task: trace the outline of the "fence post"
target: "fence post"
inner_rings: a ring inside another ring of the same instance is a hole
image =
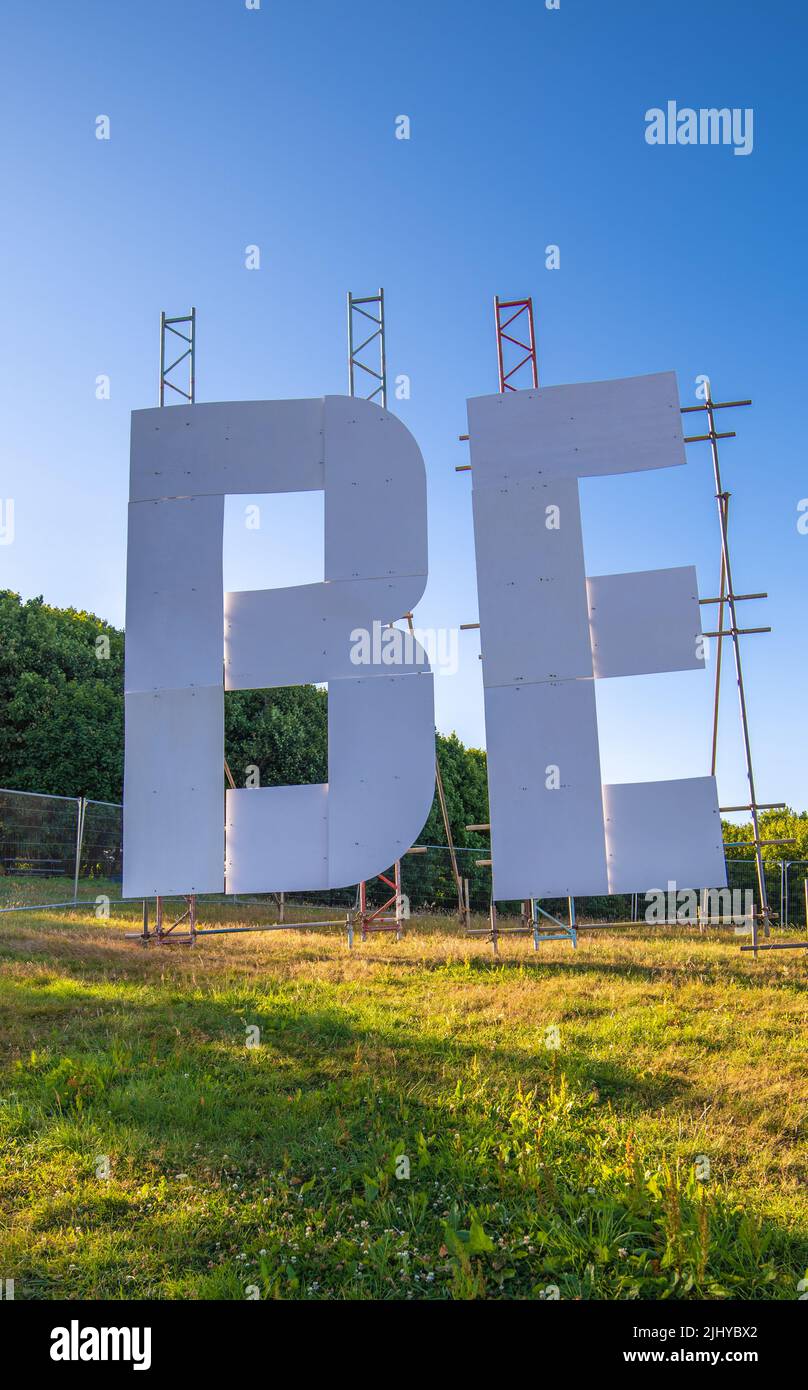
[[[83,839],[86,801],[83,795],[78,800],[76,848],[74,879],[74,888],[73,901],[77,903],[78,895],[78,886]]]

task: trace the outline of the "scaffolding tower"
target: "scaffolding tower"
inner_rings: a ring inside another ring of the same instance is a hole
[[[177,394],[188,404],[195,404],[195,356],[196,334],[196,310],[192,307],[190,314],[168,318],[162,311],[160,325],[160,365],[158,405],[162,408],[166,403],[165,394],[167,388]],[[182,374],[172,375],[187,361],[187,390],[178,384]],[[174,360],[167,363],[167,356],[178,347],[172,338],[180,340],[185,346]]]
[[[387,364],[384,289],[380,288],[375,296],[358,296],[349,291],[347,297],[348,325],[348,368],[349,392],[352,397],[360,395],[359,384],[366,384],[359,375],[360,370],[370,377],[371,392],[365,397],[387,408]],[[390,892],[378,909],[371,910],[368,904],[367,881],[361,881],[357,888],[356,917],[363,942],[371,932],[394,932],[399,941],[404,931],[403,897],[401,883],[401,863],[398,859],[387,873],[377,874],[377,879]],[[435,767],[437,791],[458,900],[458,916],[461,921],[467,920],[468,908],[455,850],[441,773],[436,749]],[[410,633],[414,632],[413,614],[404,614]],[[360,341],[361,333],[367,331],[362,319],[373,325],[370,334]],[[413,854],[422,853],[424,847],[413,846],[406,853]],[[349,945],[353,942],[353,930],[349,934]]]
[[[160,318],[160,336],[158,404],[161,408],[166,406],[166,390],[174,391],[187,404],[195,404],[196,309],[192,307],[189,314],[169,317],[162,310]],[[164,899],[159,894],[155,900],[155,926],[150,930],[148,901],[144,900],[142,910],[142,930],[138,938],[144,945],[182,942],[193,945],[197,937],[197,918],[196,895],[182,895],[186,905],[184,912],[170,926],[165,926]],[[167,361],[176,348],[173,338],[179,339],[185,346],[173,361]],[[187,931],[172,937],[174,930],[187,920]],[[184,363],[188,364],[182,372],[178,371]],[[178,384],[185,378],[185,387]]]
[[[539,386],[533,303],[531,298],[508,301],[495,296],[494,304],[500,392],[513,391],[531,386],[535,389]]]
[[[384,292],[381,287],[375,296],[355,296],[349,291],[347,295],[349,367],[349,394],[375,401],[383,407],[387,407],[387,377]],[[367,395],[359,388],[360,383],[371,387]],[[362,339],[362,333],[367,333],[367,323],[372,325],[370,333]],[[361,371],[371,380],[366,381],[358,376]]]

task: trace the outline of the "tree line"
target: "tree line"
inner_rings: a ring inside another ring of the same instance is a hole
[[[15,592],[0,590],[0,787],[113,802],[122,800],[124,719],[124,633],[90,612],[48,606],[41,597],[23,602]],[[257,766],[261,786],[327,782],[327,692],[310,685],[277,689],[227,692],[225,696],[225,756],[238,786],[247,784]],[[454,734],[436,737],[452,832],[458,845],[486,847],[487,838],[464,831],[466,824],[486,822],[488,813],[485,753],[464,746]],[[446,837],[436,797],[420,842],[444,845]]]
[[[122,800],[124,633],[90,612],[51,607],[40,597],[23,602],[18,594],[0,590],[0,787],[115,802]],[[237,785],[245,785],[252,769],[257,766],[261,785],[287,785],[327,781],[327,692],[311,685],[269,690],[227,692],[225,698],[225,755]],[[458,846],[488,849],[488,836],[466,831],[465,825],[488,822],[488,807],[485,752],[464,746],[457,736],[437,734],[437,749],[453,836]],[[762,813],[763,839],[792,839],[794,844],[765,848],[765,861],[808,859],[808,813],[787,809]],[[446,837],[436,796],[419,843],[444,845]],[[724,823],[725,841],[749,842],[750,826]],[[727,852],[730,858],[750,858],[751,851],[742,845]]]

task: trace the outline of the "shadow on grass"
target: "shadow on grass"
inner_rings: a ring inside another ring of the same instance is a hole
[[[190,999],[179,983],[149,982],[160,998],[144,997],[147,981],[120,979],[82,990],[72,981],[67,995],[40,980],[14,981],[13,998],[0,1012],[0,1032],[17,1058],[16,1066],[6,1071],[7,1083],[51,1119],[73,1111],[91,1116],[96,1106],[122,1123],[162,1143],[185,1126],[204,1133],[207,1143],[236,1128],[243,1139],[260,1140],[269,1114],[286,1113],[290,1097],[317,1108],[318,1096],[327,1109],[334,1084],[365,1073],[382,1086],[389,1081],[414,1094],[425,1095],[433,1085],[462,1080],[475,1070],[506,1084],[547,1092],[560,1068],[582,1088],[597,1091],[628,1117],[692,1095],[693,1083],[673,1072],[637,1073],[630,1065],[566,1043],[563,1059],[545,1047],[541,1027],[537,1027],[533,1046],[522,1035],[510,1046],[497,1037],[498,1025],[471,1017],[458,1028],[455,1018],[447,1031],[412,1030],[409,1020],[378,1004],[372,1018],[362,1019],[360,1001],[343,1007],[308,1007],[299,990],[288,986],[270,994],[234,989],[223,999],[199,990]],[[250,1028],[259,1028],[260,1046],[247,1046]]]
[[[376,1269],[373,1297],[394,1297],[402,1262],[389,1234],[399,1232],[436,1267],[452,1207],[466,1225],[473,1205],[496,1240],[530,1243],[531,1259],[479,1262],[489,1297],[537,1297],[536,1281],[553,1279],[568,1297],[629,1296],[636,1280],[645,1297],[682,1296],[659,1260],[667,1240],[682,1269],[698,1268],[700,1231],[697,1200],[660,1181],[655,1190],[626,1156],[630,1120],[690,1091],[690,1083],[672,1075],[640,1078],[627,1064],[566,1049],[564,1055],[505,1043],[474,1018],[459,1032],[417,1031],[369,992],[353,994],[346,1007],[312,1006],[300,981],[271,982],[271,990],[195,983],[185,975],[111,973],[83,986],[75,965],[67,997],[60,997],[61,981],[16,978],[9,987],[19,1007],[4,1010],[5,1039],[20,1060],[4,1071],[13,1095],[1,1119],[7,1143],[1,1199],[7,1230],[20,1229],[12,1264],[41,1296],[162,1295],[243,1297],[238,1272],[210,1273],[223,1251],[268,1251],[256,1277],[268,1297],[300,1296],[291,1251],[319,1282],[324,1249],[335,1250],[329,1276],[341,1296],[362,1296],[364,1271]],[[719,1200],[715,1207],[710,1277],[722,1289],[742,1288],[746,1297],[783,1295],[802,1248],[779,1221],[769,1220],[764,1244]],[[396,1186],[394,1163],[402,1152],[413,1159],[411,1187]],[[459,1296],[458,1265],[447,1260],[441,1296]],[[97,1182],[98,1154],[111,1156],[115,1189]],[[247,1047],[247,1028],[260,1028],[260,1047]],[[776,1281],[766,1285],[759,1271],[770,1260]],[[672,1139],[661,1127],[656,1161]]]

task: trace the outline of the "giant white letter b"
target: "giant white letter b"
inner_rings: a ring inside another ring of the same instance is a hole
[[[126,630],[126,753],[124,799],[124,896],[223,891],[244,892],[338,888],[375,875],[409,849],[429,813],[434,787],[433,677],[420,647],[409,664],[352,664],[353,630],[391,623],[413,608],[425,589],[427,570],[425,466],[415,440],[396,417],[368,401],[343,396],[313,400],[219,403],[134,412],[132,428]],[[308,683],[329,683],[329,783],[229,791],[223,792],[224,689],[253,689]],[[325,492],[325,583],[223,595],[222,540],[225,495],[309,491]]]

